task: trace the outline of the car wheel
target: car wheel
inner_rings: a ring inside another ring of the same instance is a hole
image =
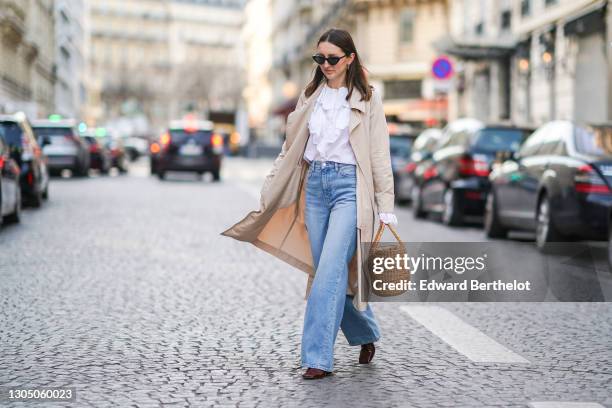
[[[159,171],[158,170],[157,175],[160,180],[165,180],[165,172],[163,171]]]
[[[419,219],[425,218],[427,214],[423,207],[421,192],[421,188],[418,186],[414,186],[412,190],[412,199],[413,217]]]
[[[443,195],[444,207],[442,214],[442,220],[445,225],[454,226],[462,224],[462,215],[460,209],[458,208],[456,196],[456,192],[453,188],[449,188],[445,190]]]
[[[484,229],[485,227],[486,236],[489,238],[506,238],[508,231],[502,224],[499,218],[498,210],[497,205],[497,200],[493,190],[491,190],[487,196],[485,206]]]
[[[213,181],[216,181],[214,182],[220,181],[220,170],[218,169],[214,170],[212,172]]]
[[[40,190],[40,185],[39,187],[35,192],[31,200],[31,205],[36,208],[39,208],[42,204],[43,199],[43,195],[41,191]]]
[[[21,209],[22,205],[21,198],[21,189],[17,187],[17,195],[15,201],[15,205],[14,209],[12,213],[5,217],[5,221],[9,223],[19,223],[21,218]]]
[[[543,252],[547,251],[551,246],[551,242],[557,242],[561,240],[561,235],[558,231],[552,220],[550,206],[550,201],[546,195],[543,195],[538,205],[538,210],[536,214],[536,247]]]

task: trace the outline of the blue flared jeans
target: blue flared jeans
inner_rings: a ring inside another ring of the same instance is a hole
[[[350,346],[376,342],[380,337],[379,329],[370,306],[363,312],[355,308],[352,302],[353,297],[346,294],[348,282],[348,264],[355,252],[357,243],[356,172],[356,165],[329,161],[312,161],[307,172],[305,219],[316,272],[307,301],[303,329],[301,349],[301,362],[303,367],[317,368],[327,371],[333,371],[333,349],[339,328],[341,328]]]

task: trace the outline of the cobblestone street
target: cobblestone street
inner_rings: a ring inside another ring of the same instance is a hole
[[[440,307],[452,313],[453,317],[525,360],[511,363],[473,361],[412,316],[410,309],[417,304],[372,303],[383,334],[371,365],[358,365],[359,347],[350,347],[340,331],[335,350],[336,368],[333,377],[308,382],[301,378],[300,347],[306,275],[249,244],[222,237],[219,233],[258,206],[257,191],[271,161],[228,158],[219,184],[179,174],[162,181],[148,175],[144,163],[136,163],[125,176],[52,180],[49,201],[41,210],[25,210],[21,226],[3,226],[0,236],[0,386],[42,387],[57,386],[76,387],[76,402],[64,406],[218,406],[451,407],[523,407],[538,401],[589,402],[612,408],[612,305],[608,303],[426,303],[422,317],[434,320]],[[442,225],[412,219],[407,210],[398,210],[399,233],[410,239],[435,235]],[[482,231],[458,228],[446,240],[479,240]],[[26,406],[2,400],[1,406]]]

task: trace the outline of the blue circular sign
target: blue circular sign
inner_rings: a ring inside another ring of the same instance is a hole
[[[435,78],[440,79],[448,79],[452,75],[453,71],[452,63],[449,58],[445,56],[441,56],[434,61],[432,67],[432,72]]]

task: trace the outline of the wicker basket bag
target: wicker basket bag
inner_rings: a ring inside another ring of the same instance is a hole
[[[374,289],[373,282],[378,279],[382,283],[401,283],[406,280],[406,284],[410,280],[411,276],[410,270],[402,268],[395,267],[391,269],[387,269],[381,274],[373,273],[374,259],[378,257],[389,258],[395,258],[398,253],[402,258],[406,252],[404,244],[395,230],[392,226],[381,221],[374,240],[369,250],[366,264],[367,266],[367,275],[372,293],[377,296],[384,297],[396,296],[406,292],[407,289]],[[390,246],[379,247],[379,242],[382,236],[385,224],[390,229],[398,242],[396,245]]]

